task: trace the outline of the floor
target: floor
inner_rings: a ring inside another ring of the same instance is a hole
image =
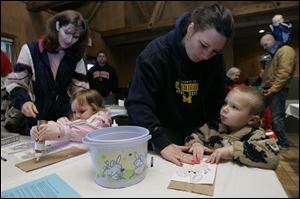
[[[299,198],[299,131],[297,132],[293,132],[287,133],[287,136],[291,144],[291,146],[289,150],[285,150],[287,151],[281,150],[281,158],[280,163],[277,169],[276,168],[276,173],[279,179],[287,194],[290,198]]]

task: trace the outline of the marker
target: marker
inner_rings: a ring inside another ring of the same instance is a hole
[[[1,160],[6,161],[7,161],[7,159],[1,156]]]
[[[151,158],[150,168],[151,167],[153,167],[154,159],[153,155]]]

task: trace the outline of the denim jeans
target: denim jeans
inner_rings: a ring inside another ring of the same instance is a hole
[[[271,109],[272,117],[272,130],[276,132],[278,137],[278,144],[283,145],[281,146],[288,147],[289,145],[289,143],[285,134],[285,104],[287,97],[289,89],[287,88],[283,88],[277,93],[268,98],[268,102]]]

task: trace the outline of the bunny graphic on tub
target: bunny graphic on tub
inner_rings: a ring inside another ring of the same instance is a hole
[[[134,167],[135,165],[134,173],[139,175],[139,174],[143,173],[144,169],[145,159],[143,154],[140,154],[135,152],[135,156]]]
[[[121,164],[120,163],[121,159],[121,155],[120,155],[115,159],[117,160],[105,161],[104,170],[104,177],[110,177],[115,180],[123,179],[124,170],[125,170]]]

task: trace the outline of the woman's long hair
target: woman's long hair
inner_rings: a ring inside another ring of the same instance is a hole
[[[50,52],[53,53],[57,52],[59,47],[58,34],[58,32],[56,28],[56,22],[59,22],[60,26],[68,25],[69,24],[73,24],[77,32],[78,30],[80,34],[77,42],[76,42],[71,46],[65,50],[66,55],[76,59],[80,59],[83,58],[86,49],[88,44],[88,38],[89,34],[88,25],[80,13],[72,10],[67,10],[57,14],[52,17],[47,21],[46,32],[43,38],[43,44],[45,49]]]

